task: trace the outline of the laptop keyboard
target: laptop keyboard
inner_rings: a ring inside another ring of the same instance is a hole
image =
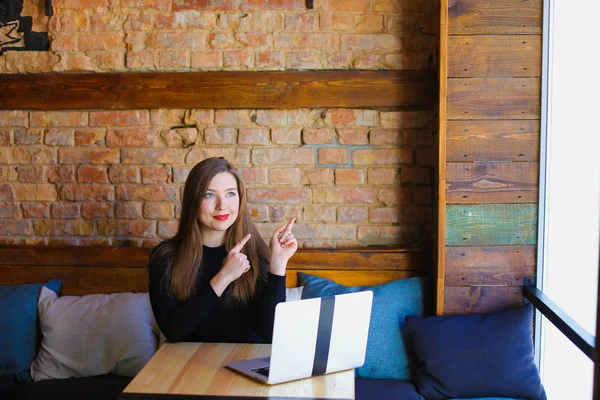
[[[253,369],[251,369],[251,371],[267,377],[269,376],[269,371],[270,367],[268,366],[259,368]]]

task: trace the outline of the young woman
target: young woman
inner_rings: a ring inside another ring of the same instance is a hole
[[[149,294],[154,315],[161,330],[168,341],[225,342],[271,342],[275,307],[280,302],[285,301],[285,276],[287,263],[298,247],[297,241],[291,232],[294,220],[274,231],[268,246],[260,236],[247,209],[244,186],[232,164],[222,158],[208,158],[197,164],[191,171],[185,183],[178,231],[173,238],[163,241],[153,249],[149,262]]]

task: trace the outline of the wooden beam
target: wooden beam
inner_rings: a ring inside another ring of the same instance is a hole
[[[263,109],[318,107],[341,108],[380,107],[394,107],[410,109],[432,109],[437,101],[437,82],[432,72],[424,71],[289,71],[283,72],[215,72],[85,73],[0,74],[0,109],[58,110],[63,109],[140,109],[177,108],[238,109],[242,108]]]

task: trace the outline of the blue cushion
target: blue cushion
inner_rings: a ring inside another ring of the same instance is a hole
[[[533,309],[530,303],[520,307],[494,313],[424,317],[406,317],[410,339],[419,362],[417,373],[417,386],[421,394],[429,400],[456,398],[496,397],[525,398],[532,400],[545,400],[546,396],[534,359],[532,333]]]
[[[389,399],[408,400],[422,400],[424,399],[417,391],[416,387],[409,381],[382,379],[363,379],[357,378],[355,381],[355,400],[385,400]]]
[[[9,377],[19,381],[31,381],[29,370],[30,366],[36,356],[39,342],[39,331],[37,307],[39,294],[43,285],[58,293],[61,286],[61,280],[54,280],[46,283],[15,285],[0,285],[0,326],[0,332],[2,332],[2,339],[0,343],[0,376]]]
[[[406,347],[407,335],[405,316],[410,315],[421,316],[430,314],[430,304],[432,284],[430,278],[423,277],[409,278],[375,286],[361,286],[351,287],[338,284],[328,279],[298,272],[298,284],[303,287],[302,298],[322,297],[367,290],[373,291],[373,302],[366,356],[364,365],[355,371],[358,378],[410,380],[413,376],[416,368],[416,362]]]

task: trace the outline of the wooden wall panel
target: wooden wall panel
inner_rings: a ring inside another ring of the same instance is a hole
[[[537,119],[540,115],[540,78],[453,78],[448,80],[448,119]]]
[[[536,246],[460,246],[460,247],[446,247],[446,281],[449,286],[472,286],[485,285],[508,286],[522,286],[524,278],[535,276],[536,256]]]
[[[543,0],[459,0],[449,10],[449,34],[505,34],[509,35],[526,34],[542,34],[542,28],[541,24],[543,9]]]
[[[542,42],[541,36],[523,35],[507,36],[501,35],[470,36],[450,36],[448,41],[449,63],[449,75],[455,77],[539,77],[541,73],[541,66],[540,59]]]
[[[539,161],[540,133],[540,120],[455,120],[447,122],[447,135],[446,158],[447,162],[460,161]]]
[[[539,162],[471,162],[467,163],[447,163],[447,203],[526,203],[536,202],[538,197],[538,186]]]
[[[522,287],[498,286],[447,286],[445,289],[445,302],[444,313],[449,315],[467,313],[481,313],[499,311],[507,308],[521,306],[523,303]]]
[[[537,240],[537,205],[533,204],[476,204],[472,205],[447,205],[447,212],[446,246],[462,245],[466,246],[497,245],[514,245],[535,244]]]

